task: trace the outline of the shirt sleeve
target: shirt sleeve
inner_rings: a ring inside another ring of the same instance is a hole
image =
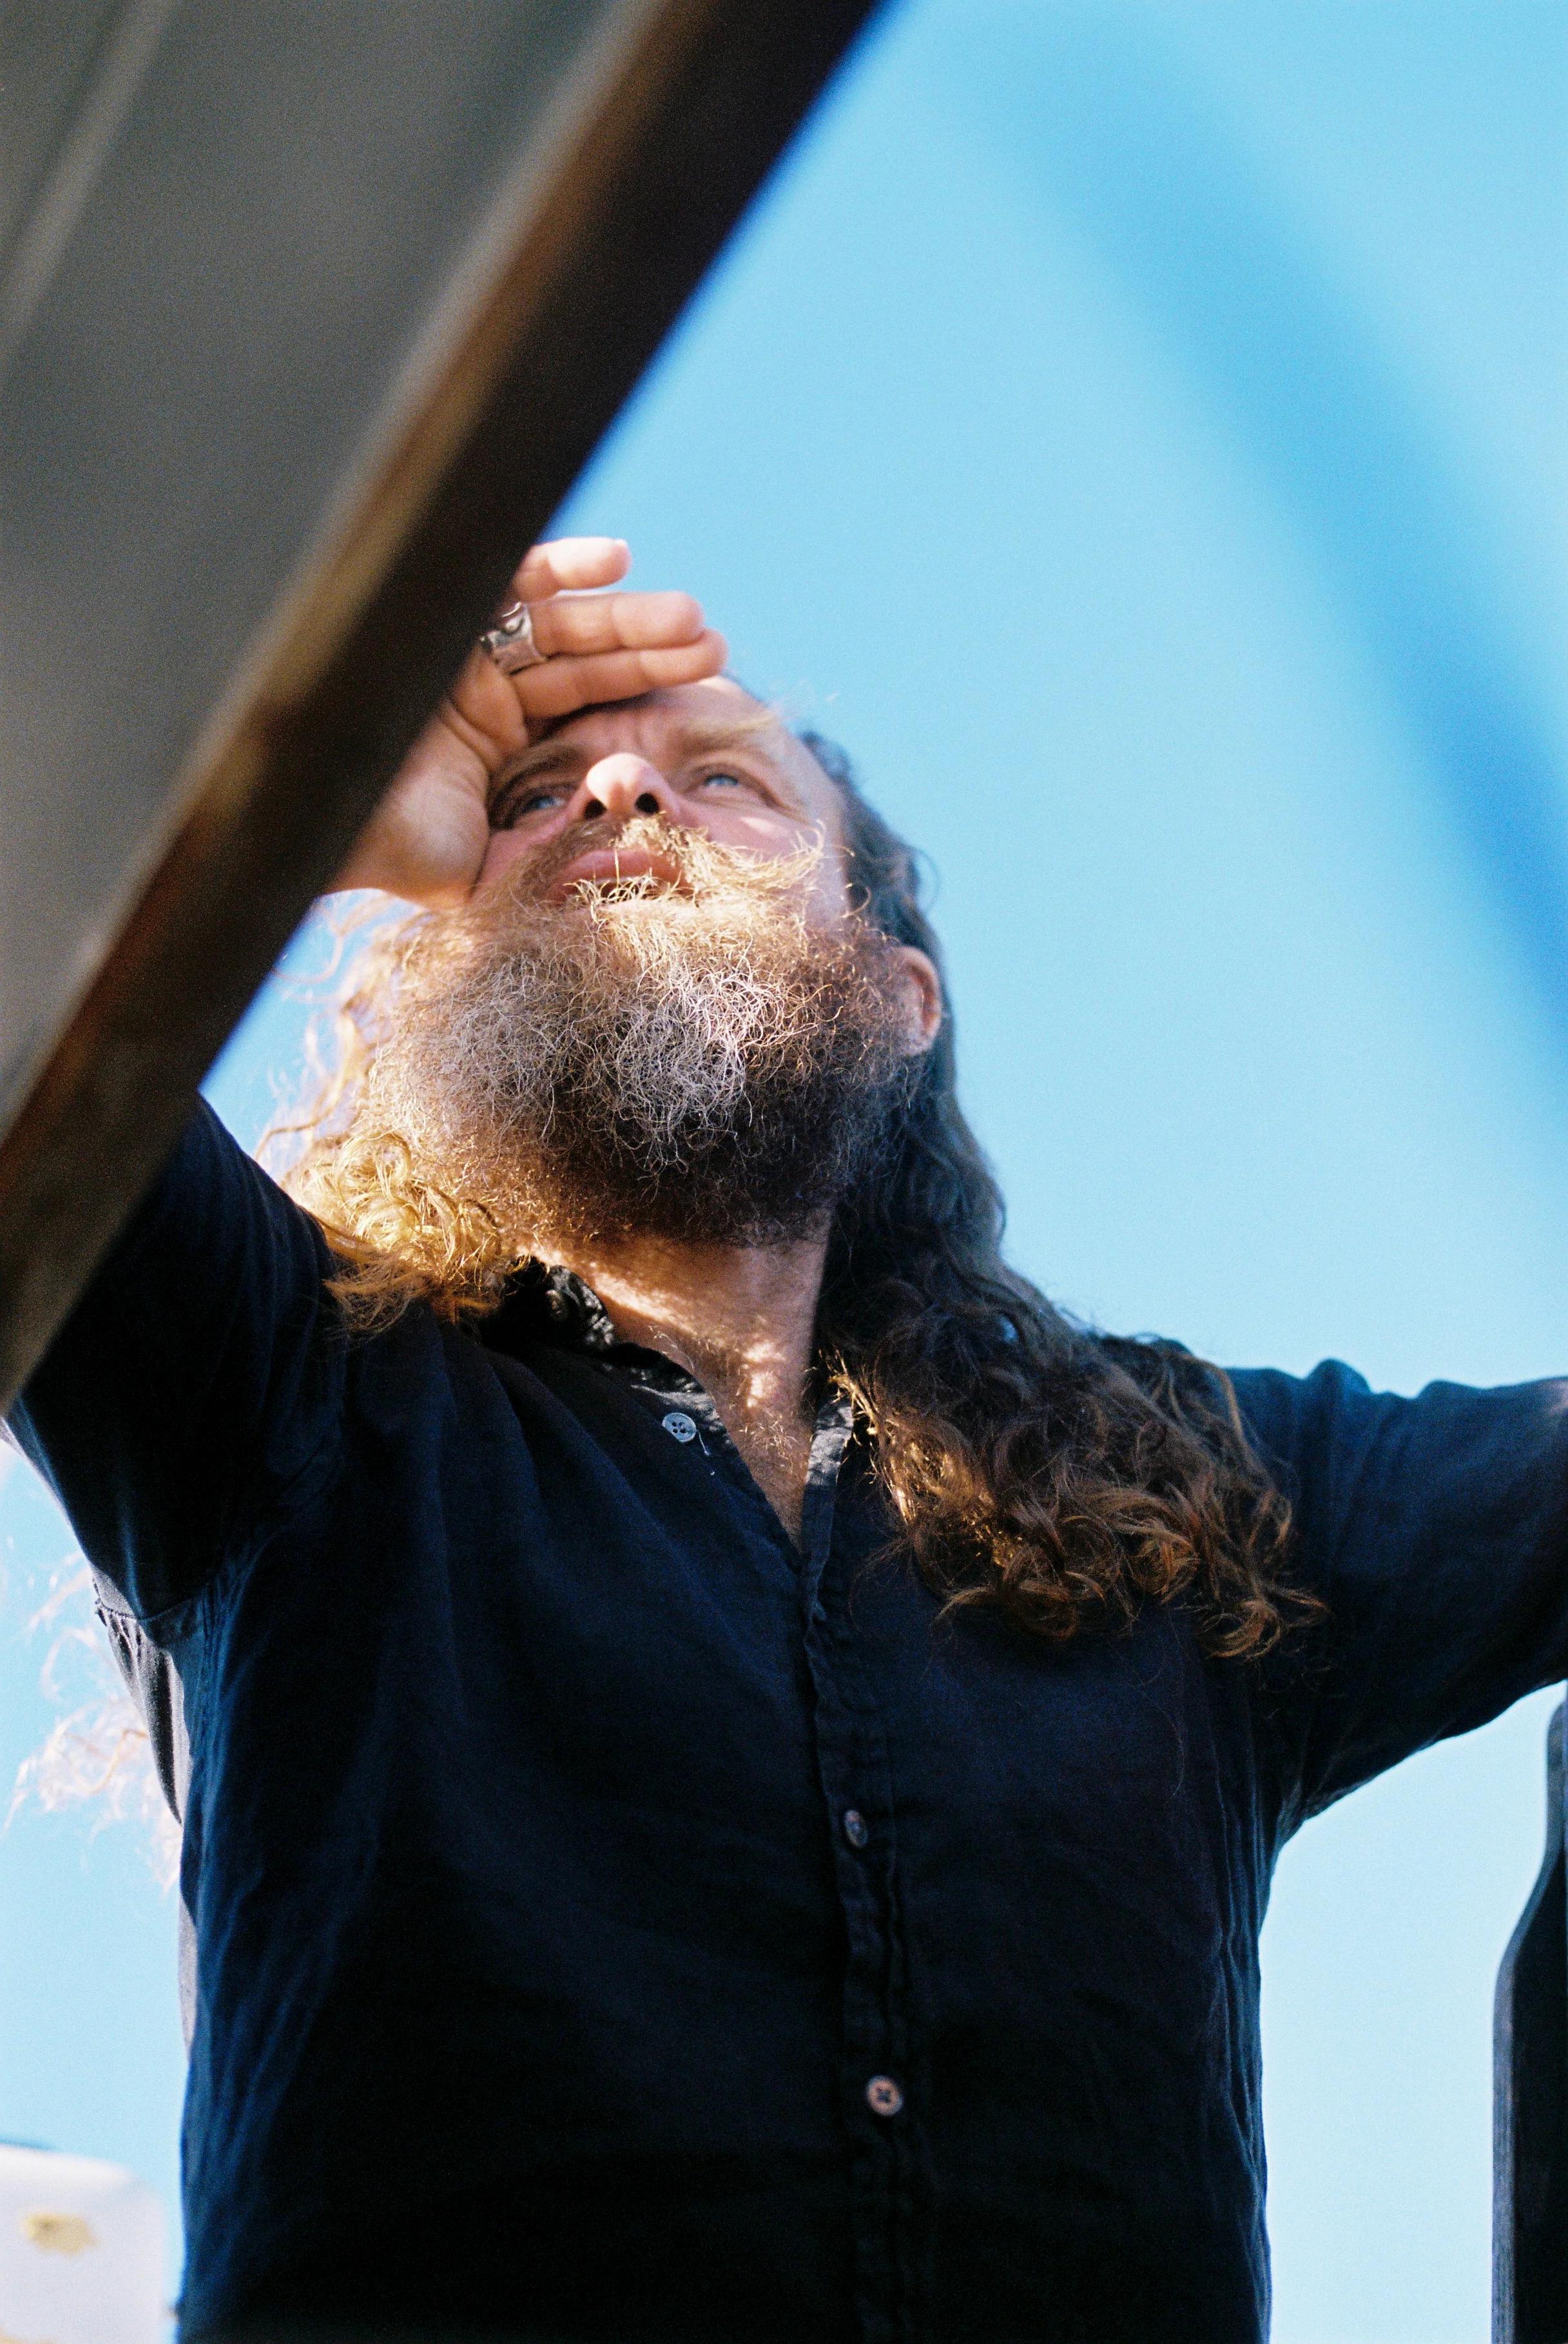
[[[1328,1361],[1303,1379],[1268,1370],[1239,1370],[1232,1380],[1253,1441],[1295,1510],[1295,1577],[1326,1607],[1321,1622],[1295,1630],[1257,1675],[1259,1713],[1280,1773],[1281,1814],[1286,1829],[1427,1743],[1486,1723],[1524,1694],[1568,1674],[1568,1380],[1483,1390],[1435,1382],[1412,1399],[1374,1392],[1343,1364]]]
[[[99,1268],[10,1412],[11,1431],[59,1497],[88,1561],[113,1600],[144,1622],[196,1593],[229,1551],[258,1532],[305,1473],[335,1424],[344,1344],[324,1281],[332,1265],[319,1228],[247,1155],[203,1102],[161,1176]]]

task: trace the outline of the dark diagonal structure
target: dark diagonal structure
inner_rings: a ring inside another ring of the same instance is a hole
[[[181,1127],[198,1083],[313,896],[329,879],[528,543],[539,535],[870,11],[858,0],[5,0],[0,6],[0,1399],[12,1394]]]

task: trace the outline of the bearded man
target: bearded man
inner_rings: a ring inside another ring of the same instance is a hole
[[[1302,1818],[1424,1743],[1476,1724],[1568,1666],[1568,1450],[1563,1386],[1376,1398],[1347,1369],[1225,1375],[1171,1345],[1111,1339],[1068,1322],[1000,1258],[1000,1201],[956,1106],[951,1026],[910,854],[860,795],[843,760],[723,677],[723,647],[686,597],[616,593],[625,548],[575,540],[530,556],[514,612],[471,660],[344,874],[426,908],[375,952],[349,1012],[349,1049],[285,1195],[202,1112],[25,1393],[16,1430],[70,1510],[182,1825],[192,2060],[185,2124],[186,2337],[389,2331],[678,2344],[1249,2344],[1267,2325],[1256,1945],[1273,1859]]]

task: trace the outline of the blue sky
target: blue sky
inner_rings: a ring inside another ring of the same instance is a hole
[[[1014,1256],[1061,1301],[1111,1328],[1165,1330],[1224,1360],[1303,1368],[1328,1353],[1403,1391],[1435,1375],[1505,1381],[1568,1366],[1568,702],[1563,678],[1568,15],[1519,0],[913,0],[883,17],[571,502],[565,522],[629,536],[641,583],[689,585],[730,634],[739,673],[851,746],[873,796],[930,854],[953,979],[969,1107],[1008,1189]],[[1265,1939],[1266,2049],[1279,2344],[1465,2344],[1486,2330],[1491,1977],[1538,1859],[1544,1695],[1482,1733],[1420,1758],[1310,1827],[1286,1854]],[[0,1844],[0,2131],[126,2158],[172,2196],[179,2071],[169,1909],[132,1831],[24,1813]],[[0,1493],[2,1767],[26,1754],[54,1714],[37,1682],[46,1637],[23,1632],[69,1536],[20,1470]],[[299,1002],[275,985],[217,1070],[213,1096],[249,1139],[298,1048]]]

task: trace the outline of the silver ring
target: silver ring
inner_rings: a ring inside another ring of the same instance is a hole
[[[513,674],[543,662],[548,656],[538,648],[534,637],[531,608],[526,602],[519,601],[508,605],[499,615],[495,625],[481,634],[481,644],[505,673]]]

